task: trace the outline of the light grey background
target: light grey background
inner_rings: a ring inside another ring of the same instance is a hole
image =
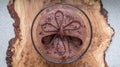
[[[109,13],[108,14],[108,20],[110,25],[114,28],[115,32],[115,34],[110,45],[110,46],[106,52],[106,57],[105,58],[109,66],[110,67],[120,67],[120,0],[102,0],[103,4],[105,8]]]
[[[105,58],[109,67],[120,67],[120,43],[119,45],[120,41],[120,0],[102,0],[103,4],[105,9],[109,12],[108,17],[109,24],[114,28],[115,32],[115,34],[110,45],[110,46],[106,52],[106,56]],[[6,51],[9,44],[8,43],[9,40],[14,37],[14,32],[13,25],[12,27],[14,21],[13,20],[10,16],[8,11],[7,9],[7,5],[8,1],[6,0],[0,0],[0,67],[7,67],[5,59],[6,55]]]
[[[14,35],[13,22],[14,22],[12,18],[11,18],[7,9],[7,6],[8,0],[0,0],[0,67],[7,67],[5,59],[6,55],[6,51],[8,46],[8,42],[12,37],[13,39]]]

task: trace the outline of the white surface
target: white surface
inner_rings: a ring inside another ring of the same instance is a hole
[[[120,67],[120,51],[119,53],[120,49],[120,43],[119,45],[120,41],[120,0],[102,0],[103,4],[105,8],[109,13],[108,16],[108,20],[110,24],[114,29],[116,33],[115,34],[110,45],[110,46],[106,52],[106,60],[109,66],[110,67]],[[13,22],[14,22],[12,18],[11,18],[7,9],[7,5],[8,1],[6,0],[0,0],[0,67],[7,67],[5,59],[6,55],[6,51],[8,46],[8,42],[12,37],[13,39],[14,35]]]

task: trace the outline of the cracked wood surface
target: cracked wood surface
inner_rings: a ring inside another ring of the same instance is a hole
[[[110,27],[107,21],[107,11],[104,9],[100,0],[10,0],[8,4],[8,9],[10,13],[12,18],[14,19],[15,23],[13,24],[15,33],[15,38],[11,39],[9,43],[9,47],[8,47],[6,60],[8,67],[45,67],[107,67],[107,65],[105,59],[105,55],[104,53],[109,46],[111,39],[114,33],[113,29]],[[48,62],[41,57],[39,55],[35,50],[32,44],[31,37],[31,26],[35,16],[36,16],[39,11],[45,7],[49,6],[49,4],[53,4],[58,2],[62,2],[71,4],[77,6],[77,7],[82,9],[86,13],[89,18],[91,22],[92,28],[92,41],[90,46],[86,53],[78,60],[72,63],[68,64],[56,64],[49,62]]]

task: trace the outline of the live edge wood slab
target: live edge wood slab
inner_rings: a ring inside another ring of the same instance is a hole
[[[9,44],[7,52],[6,61],[8,67],[108,67],[106,62],[105,59],[105,52],[107,48],[108,48],[111,41],[112,36],[114,35],[114,31],[109,25],[107,19],[107,11],[103,8],[101,0],[9,0],[8,7],[9,12],[12,18],[14,19],[15,23],[13,24],[15,33],[15,37],[9,41]],[[69,63],[62,63],[63,62],[67,62],[68,59],[73,60],[78,56],[80,56],[77,60]],[[52,23],[53,24],[46,22],[51,20],[48,19],[50,18],[46,19],[48,15],[49,16],[53,16]],[[45,56],[45,57],[50,60],[54,60],[56,62],[49,62],[43,58]],[[46,37],[42,39],[43,38],[41,37],[46,35],[48,35],[48,37]],[[79,32],[85,32],[82,34],[76,34]],[[44,48],[43,44],[47,45],[45,48],[47,49],[42,49]],[[57,32],[58,33],[52,35],[53,32]],[[50,32],[49,35],[45,33],[46,32]],[[39,53],[43,54],[42,58]],[[57,64],[57,62],[59,62],[63,64]],[[50,44],[51,43],[55,44],[54,45],[54,46]],[[42,43],[38,41],[42,40]],[[34,44],[36,43],[40,45],[38,45]],[[66,4],[68,5],[66,7],[65,3]],[[40,35],[38,35],[37,36],[38,32]],[[50,42],[51,40],[52,38],[52,42]],[[64,25],[67,24],[68,22],[68,25]],[[46,34],[44,35],[40,34]],[[58,41],[55,40],[59,39],[58,40]],[[53,52],[56,51],[56,53]],[[52,5],[54,6],[49,6]],[[38,19],[36,18],[39,17]],[[66,19],[68,18],[69,20]],[[34,25],[32,24],[35,23]],[[35,32],[37,33],[32,33]],[[47,52],[48,54],[45,53]]]

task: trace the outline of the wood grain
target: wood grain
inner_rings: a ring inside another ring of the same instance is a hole
[[[8,67],[107,67],[107,65],[105,61],[105,53],[104,53],[109,46],[111,39],[114,33],[113,29],[109,26],[107,19],[107,11],[104,9],[100,0],[10,0],[8,4],[8,9],[12,18],[14,19],[15,23],[13,24],[14,26],[15,36],[14,38],[10,40],[9,45],[7,52],[6,60]],[[34,18],[40,10],[48,6],[51,4],[58,3],[56,2],[61,2],[68,3],[82,9],[86,13],[89,18],[91,22],[92,28],[92,41],[90,46],[86,53],[78,60],[72,63],[68,64],[56,64],[49,62],[48,62],[41,57],[39,55],[35,50],[32,44],[31,37],[31,26],[34,19]]]

